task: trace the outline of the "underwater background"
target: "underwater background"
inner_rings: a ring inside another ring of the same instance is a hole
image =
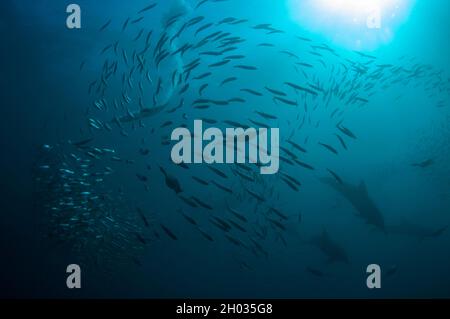
[[[369,29],[366,24],[366,7],[343,10],[345,1],[230,0],[226,1],[96,1],[80,0],[82,29],[66,28],[68,1],[2,1],[0,22],[2,37],[1,130],[0,297],[54,298],[450,298],[450,214],[450,122],[449,111],[450,3],[444,0],[416,1],[382,1],[381,28]],[[172,129],[185,126],[192,130],[194,119],[202,119],[204,127],[274,127],[280,129],[280,171],[275,175],[261,175],[256,164],[174,164],[170,158]],[[82,289],[69,290],[66,286],[66,266],[79,263],[82,270]],[[366,288],[366,266],[378,263],[382,269],[382,289]]]

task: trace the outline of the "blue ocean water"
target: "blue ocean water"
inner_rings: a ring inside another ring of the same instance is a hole
[[[158,6],[138,13],[152,1],[80,1],[82,29],[67,29],[67,1],[2,1],[3,68],[2,91],[2,197],[0,244],[2,255],[1,295],[11,297],[272,298],[433,298],[450,296],[449,213],[450,204],[449,127],[449,33],[450,5],[447,0],[382,2],[380,29],[369,29],[365,23],[367,12],[338,8],[344,1],[154,1]],[[195,119],[203,119],[206,127],[266,126],[280,128],[280,171],[275,175],[260,175],[256,164],[201,164],[175,165],[171,159],[171,130],[184,125],[192,130]],[[76,263],[82,267],[83,288],[76,291],[66,289],[66,265]],[[366,288],[366,266],[377,263],[382,269],[382,289]],[[179,182],[183,191],[177,195],[167,184],[161,169]],[[140,118],[146,110],[160,107],[163,111]],[[286,83],[295,83],[303,89],[294,89]],[[220,61],[230,61],[220,67],[213,64]],[[373,214],[383,222],[374,222]]]

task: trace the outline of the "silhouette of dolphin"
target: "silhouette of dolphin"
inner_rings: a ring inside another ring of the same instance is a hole
[[[403,219],[399,224],[391,225],[387,227],[389,233],[396,235],[402,235],[411,237],[415,237],[421,240],[425,239],[436,238],[442,235],[449,226],[445,226],[437,229],[424,226],[419,224],[415,224]]]
[[[367,224],[372,225],[386,234],[386,227],[383,215],[377,207],[373,200],[370,197],[366,186],[363,180],[358,186],[351,185],[344,182],[339,182],[333,179],[329,178],[322,178],[321,181],[326,184],[329,185],[350,202],[355,209],[358,213],[357,215],[363,219]]]
[[[332,239],[326,230],[324,230],[320,235],[312,237],[308,242],[310,244],[318,248],[323,254],[327,256],[327,263],[333,263],[338,262],[349,263],[348,255],[345,250]]]

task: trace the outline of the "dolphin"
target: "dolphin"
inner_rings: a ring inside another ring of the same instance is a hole
[[[310,244],[318,248],[321,252],[327,256],[327,263],[342,262],[348,264],[349,262],[348,256],[345,250],[332,239],[326,230],[324,230],[320,235],[312,237],[308,242]]]
[[[170,101],[174,95],[175,85],[168,90],[167,95],[165,99],[166,103],[161,105],[158,105],[153,107],[141,108],[141,110],[135,113],[131,113],[119,118],[114,118],[109,122],[114,123],[121,127],[121,123],[125,123],[136,122],[149,117],[152,117],[160,113],[169,105]],[[172,20],[174,16],[181,16],[186,14],[192,11],[192,8],[186,0],[176,0],[168,12],[164,14],[161,20],[161,24],[165,25]],[[175,62],[177,66],[176,68],[179,73],[183,73],[183,60],[180,55],[176,55]],[[171,43],[171,47],[174,53],[178,48],[176,41]],[[151,4],[149,6],[143,9],[149,10],[153,8]]]
[[[410,164],[415,167],[426,168],[434,164],[434,159],[430,159],[417,163],[416,163]]]
[[[370,198],[365,182],[363,181],[357,186],[352,185],[344,182],[339,182],[333,179],[329,178],[322,178],[321,181],[329,185],[339,193],[351,203],[358,213],[357,216],[361,217],[367,224],[375,226],[378,229],[386,233],[386,228],[384,218],[382,214],[372,199]]]
[[[387,227],[388,231],[390,234],[407,236],[412,237],[418,238],[420,240],[434,238],[436,238],[440,236],[444,233],[448,226],[441,227],[436,229],[437,228],[432,228],[417,224],[412,223],[406,220],[402,220],[399,224],[391,225]]]

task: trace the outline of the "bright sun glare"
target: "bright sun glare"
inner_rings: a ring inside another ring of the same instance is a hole
[[[401,23],[405,21],[415,0],[289,0],[290,4],[292,15],[298,23],[310,31],[329,39],[337,44],[351,49],[368,50],[374,50],[382,44],[387,43],[393,39],[395,31]]]
[[[387,8],[395,2],[394,0],[316,0],[317,5],[321,7],[325,10],[329,10],[338,11],[349,14],[362,14],[368,11],[376,9]]]

